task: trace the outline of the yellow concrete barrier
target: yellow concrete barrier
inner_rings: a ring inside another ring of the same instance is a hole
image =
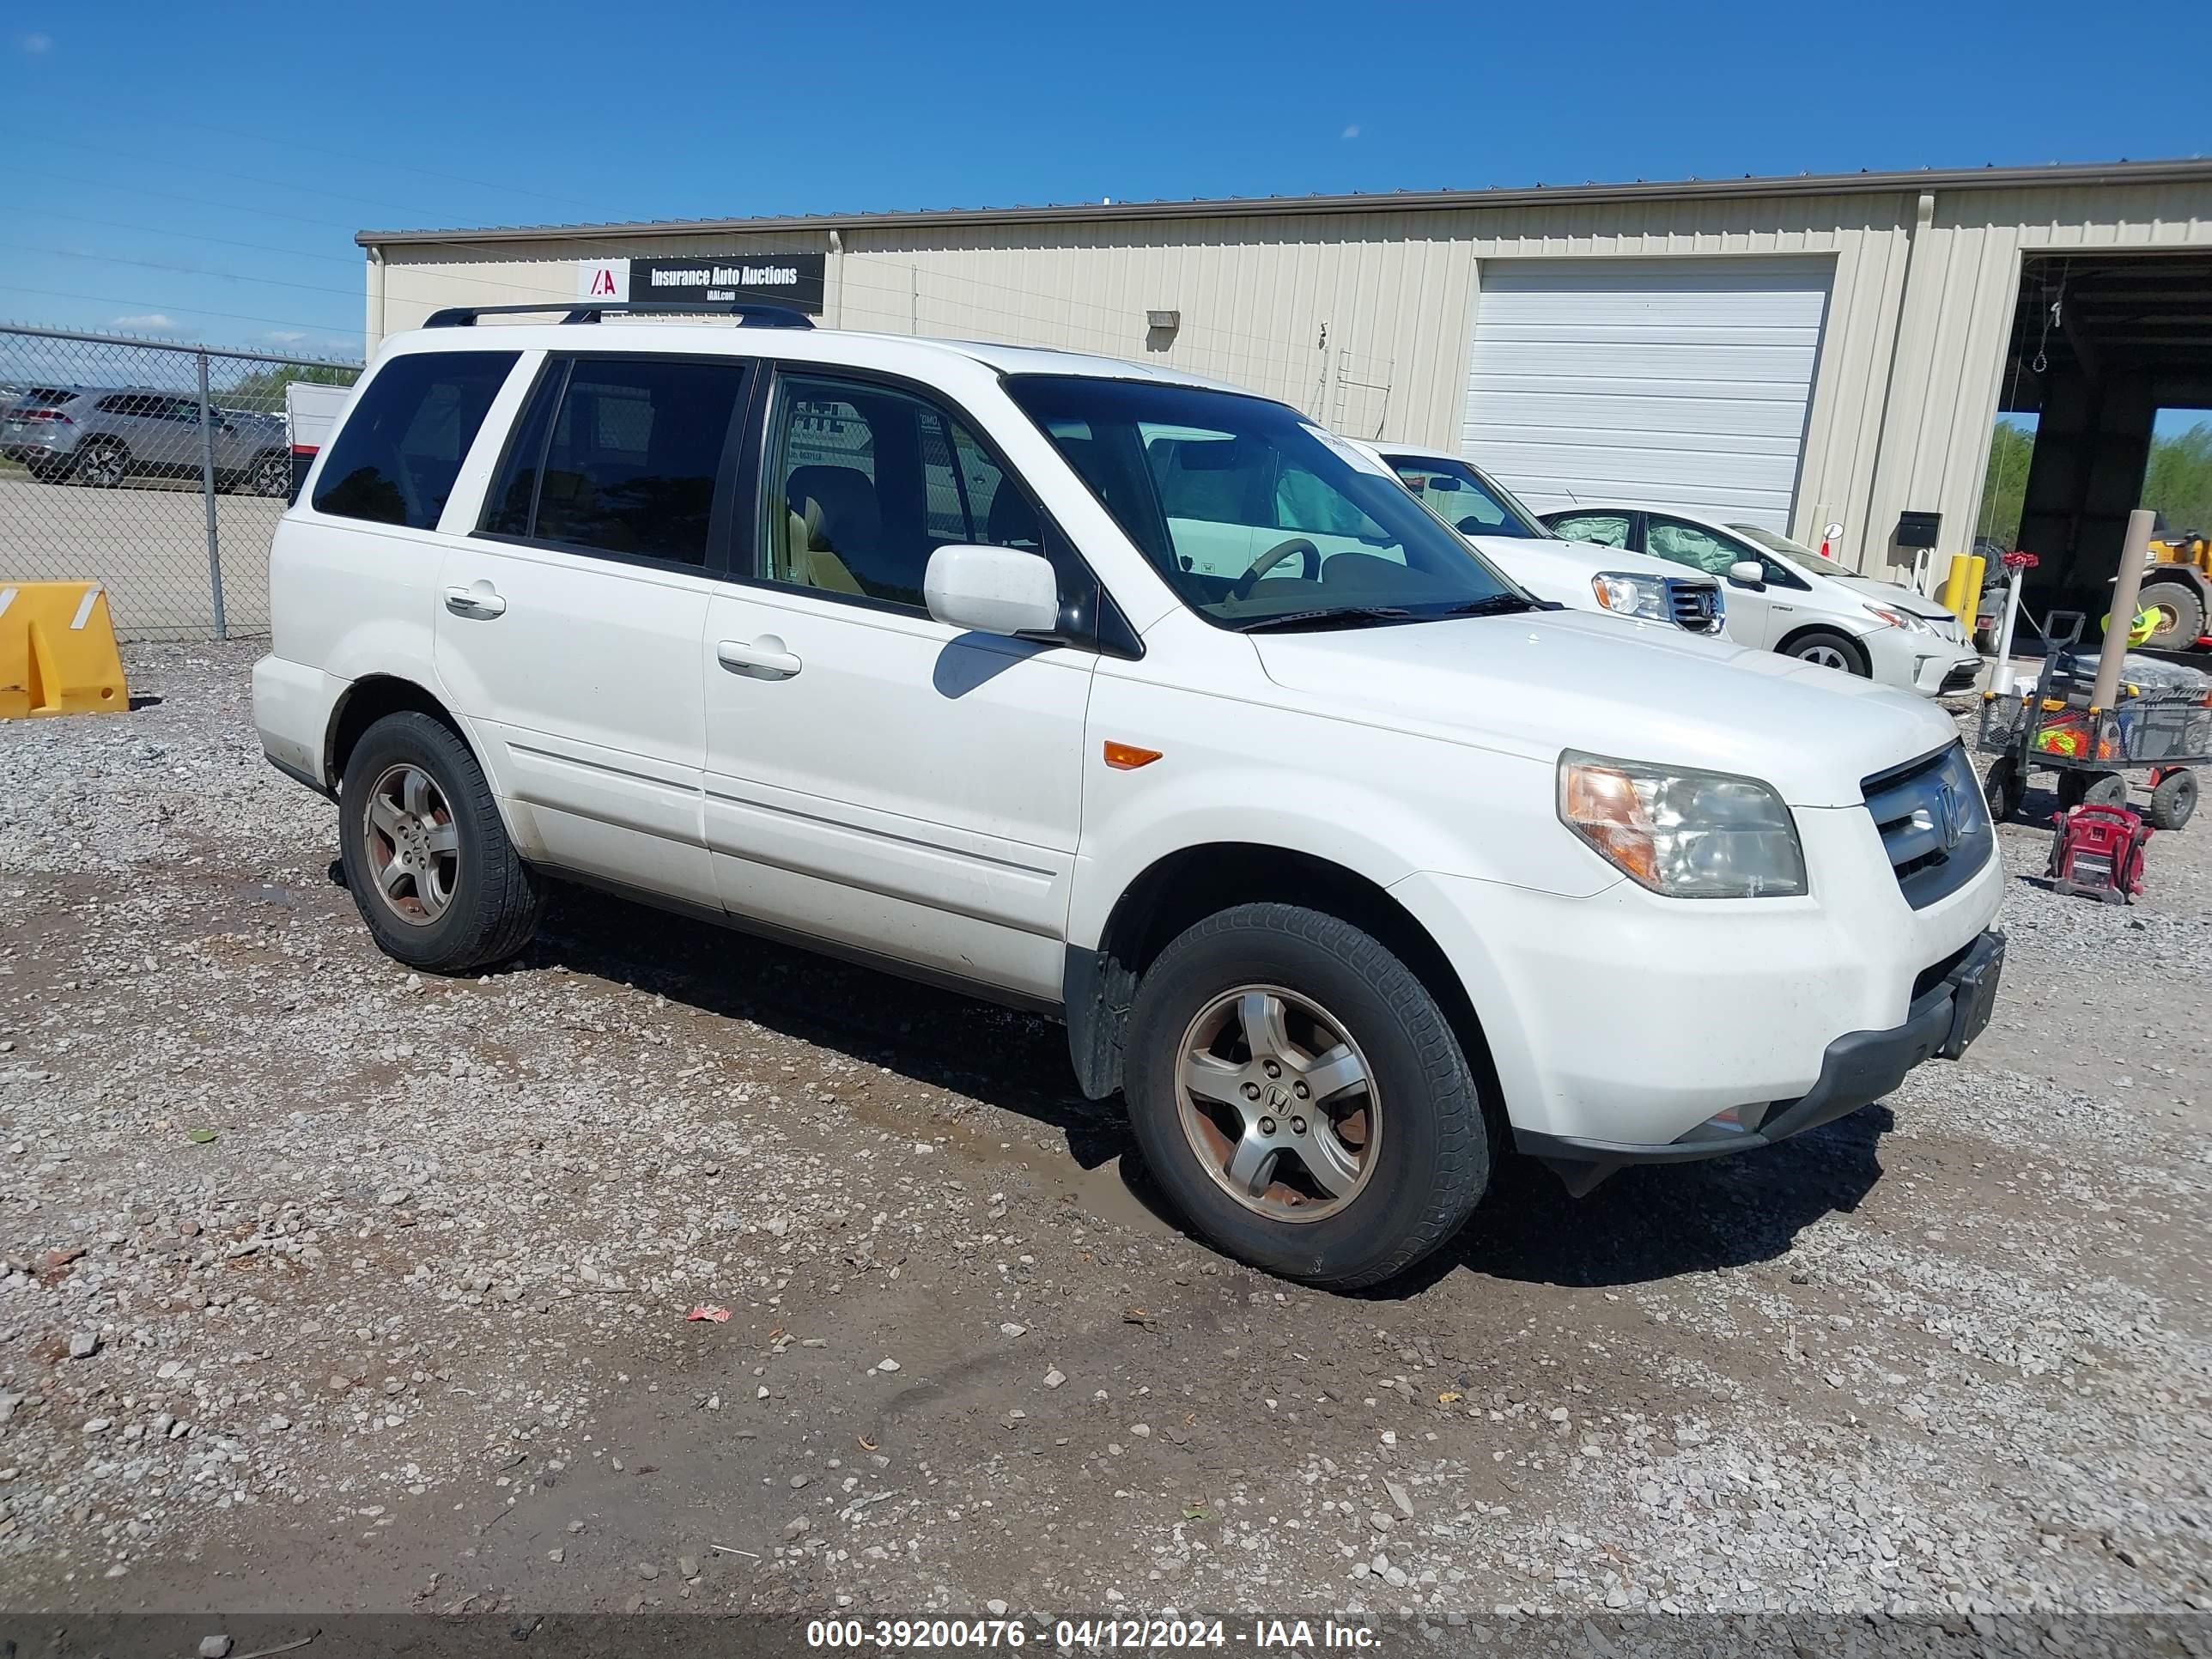
[[[129,695],[106,596],[100,584],[86,582],[8,582],[0,578],[0,719],[94,712],[123,712],[129,708]]]
[[[1960,620],[1971,634],[1983,588],[1986,563],[1984,556],[1961,553],[1953,558],[1938,601]]]

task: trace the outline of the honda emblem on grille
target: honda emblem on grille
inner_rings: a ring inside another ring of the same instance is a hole
[[[1947,853],[1956,848],[1964,836],[1964,814],[1958,788],[1952,780],[1946,778],[1939,782],[1932,805],[1933,824]]]

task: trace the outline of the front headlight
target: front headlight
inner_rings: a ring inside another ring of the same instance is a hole
[[[1869,603],[1863,607],[1867,612],[1884,623],[1902,628],[1910,632],[1931,633],[1936,631],[1928,621],[1912,613]]]
[[[1614,612],[1659,622],[1674,622],[1664,580],[1657,577],[1634,573],[1600,572],[1592,577],[1591,585],[1599,605]]]
[[[1558,763],[1559,815],[1565,824],[1607,860],[1644,887],[1670,896],[1694,898],[1803,895],[1808,890],[1802,847],[1789,808],[1770,786],[1751,778],[1686,769],[1662,768],[1566,750]]]

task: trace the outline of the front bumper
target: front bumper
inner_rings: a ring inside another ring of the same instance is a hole
[[[1979,653],[1962,654],[1956,647],[1946,644],[1936,653],[1918,660],[1914,684],[1916,690],[1930,696],[1957,695],[1972,690],[1978,682],[1984,665]]]
[[[1981,672],[1982,658],[1972,647],[1932,634],[1884,625],[1858,637],[1869,659],[1871,677],[1878,683],[1933,697],[1969,689]]]
[[[1656,1144],[1614,1142],[1515,1129],[1516,1148],[1541,1160],[1559,1175],[1573,1195],[1583,1195],[1626,1164],[1686,1163],[1765,1147],[1839,1119],[1892,1092],[1911,1070],[1931,1058],[1957,1059],[1987,1025],[2004,958],[2004,936],[1986,931],[1970,945],[1960,960],[1911,1003],[1905,1022],[1892,1029],[1850,1032],[1829,1042],[1813,1088],[1794,1099],[1747,1105],[1706,1121],[1672,1141]]]

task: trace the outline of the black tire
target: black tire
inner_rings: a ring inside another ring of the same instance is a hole
[[[2076,773],[2069,775],[2075,781],[2069,801],[2062,792],[2062,803],[2066,805],[2091,805],[2111,806],[2126,806],[2129,797],[2129,787],[2125,775],[2117,773],[2089,775]]]
[[[117,439],[98,436],[88,440],[79,449],[71,472],[77,483],[92,488],[113,489],[120,486],[129,476],[131,459],[127,447]]]
[[[2154,828],[2168,832],[2185,828],[2196,810],[2200,784],[2195,772],[2185,769],[2170,772],[2153,790],[2148,815]]]
[[[2146,582],[2142,587],[2137,603],[2137,612],[2160,611],[2163,625],[2146,641],[2148,647],[2179,651],[2191,649],[2205,630],[2205,606],[2201,594],[2181,581],[2161,580]]]
[[[481,768],[467,745],[447,726],[427,714],[411,711],[386,715],[363,732],[348,760],[339,796],[341,853],[346,879],[362,918],[384,952],[413,967],[440,974],[464,974],[509,959],[523,949],[534,932],[544,900],[540,878],[514,852]],[[453,826],[456,842],[447,899],[434,914],[416,898],[422,916],[404,919],[399,900],[386,900],[376,874],[397,860],[398,841],[370,836],[369,798],[382,779],[402,767],[426,773],[445,809],[438,827]]]
[[[1990,766],[1984,778],[1985,799],[1993,821],[2002,823],[2015,817],[2023,803],[2026,791],[2026,779],[2014,755],[1999,756]]]
[[[1153,1176],[1194,1229],[1227,1254],[1269,1272],[1329,1290],[1351,1291],[1390,1279],[1453,1237],[1483,1195],[1492,1171],[1491,1144],[1479,1086],[1449,1019],[1423,982],[1382,943],[1342,919],[1282,903],[1252,903],[1229,909],[1197,923],[1170,943],[1142,977],[1129,1018],[1126,1092],[1136,1138]],[[1261,1212],[1230,1193],[1219,1162],[1205,1162],[1185,1121],[1178,1075],[1185,1038],[1210,1007],[1243,987],[1273,987],[1328,1012],[1365,1060],[1371,1083],[1360,1181],[1335,1211],[1312,1220],[1279,1219]]]
[[[1830,629],[1812,629],[1790,640],[1782,653],[1795,659],[1843,669],[1857,678],[1871,678],[1871,659],[1858,641],[1845,634]]]

